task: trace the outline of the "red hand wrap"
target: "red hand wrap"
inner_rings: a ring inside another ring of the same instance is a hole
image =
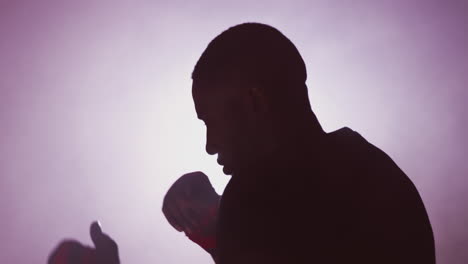
[[[216,238],[215,236],[211,236],[209,237],[203,236],[198,233],[187,234],[188,238],[206,250],[208,250],[216,248]]]
[[[208,251],[212,249],[216,248],[216,234],[214,233],[210,236],[208,236],[202,233],[202,231],[204,226],[212,225],[215,220],[217,216],[218,207],[217,206],[210,209],[208,214],[201,220],[202,228],[201,226],[200,230],[196,230],[192,233],[186,233],[187,237],[194,242],[199,245],[204,249]],[[209,226],[207,229],[211,229]]]
[[[92,264],[97,263],[94,249],[93,249],[75,244],[67,243],[62,243],[59,247],[51,259],[50,263],[55,264],[81,263],[82,264]]]

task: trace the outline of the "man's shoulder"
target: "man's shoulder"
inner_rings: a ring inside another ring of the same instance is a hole
[[[335,151],[346,152],[354,152],[359,151],[363,152],[367,148],[373,145],[368,142],[361,134],[354,130],[348,127],[344,127],[326,134],[326,147]]]
[[[345,127],[329,134],[331,140],[335,146],[341,153],[341,164],[348,164],[352,177],[353,186],[358,187],[359,191],[363,194],[371,195],[376,198],[388,199],[390,203],[397,203],[398,198],[402,199],[401,202],[413,200],[419,202],[419,194],[413,183],[403,170],[399,167],[389,155],[373,144],[369,142],[357,132],[349,128]]]
[[[368,170],[379,170],[398,167],[391,157],[378,147],[368,141],[361,135],[357,132],[347,127],[342,128],[327,134],[327,142],[328,146],[333,152],[333,154],[341,158],[340,162],[345,163],[350,163],[352,166],[365,171]]]

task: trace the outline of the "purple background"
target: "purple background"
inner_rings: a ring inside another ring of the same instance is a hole
[[[468,1],[242,1],[221,3],[217,1],[40,1],[0,0],[0,263],[44,263],[50,251],[62,238],[72,237],[90,245],[88,226],[93,219],[100,219],[104,229],[119,241],[122,263],[211,263],[210,257],[167,224],[160,210],[163,195],[173,181],[185,172],[201,170],[207,173],[220,193],[229,179],[223,175],[214,158],[204,153],[204,126],[196,117],[191,96],[191,69],[209,41],[229,26],[248,21],[268,23],[278,28],[296,44],[308,66],[310,96],[313,107],[327,132],[348,125],[388,153],[416,184],[426,205],[435,233],[438,263],[460,263],[468,262],[467,149],[466,85],[468,80]]]

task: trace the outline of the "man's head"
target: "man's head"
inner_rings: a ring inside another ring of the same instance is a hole
[[[305,119],[299,118],[311,113],[305,81],[307,77],[305,64],[293,43],[275,28],[263,24],[253,23],[247,23],[232,27],[218,36],[211,42],[203,53],[196,65],[192,75],[193,83],[192,92],[198,117],[205,122],[207,129],[206,151],[210,154],[218,154],[218,162],[223,165],[225,174],[232,174],[238,169],[268,155],[279,142],[284,141],[285,131],[293,126],[294,120]]]

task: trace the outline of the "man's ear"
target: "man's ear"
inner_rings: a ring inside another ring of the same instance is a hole
[[[266,94],[264,88],[257,86],[250,86],[249,89],[249,97],[251,105],[253,111],[257,113],[264,113],[269,110],[268,109],[268,102]]]

